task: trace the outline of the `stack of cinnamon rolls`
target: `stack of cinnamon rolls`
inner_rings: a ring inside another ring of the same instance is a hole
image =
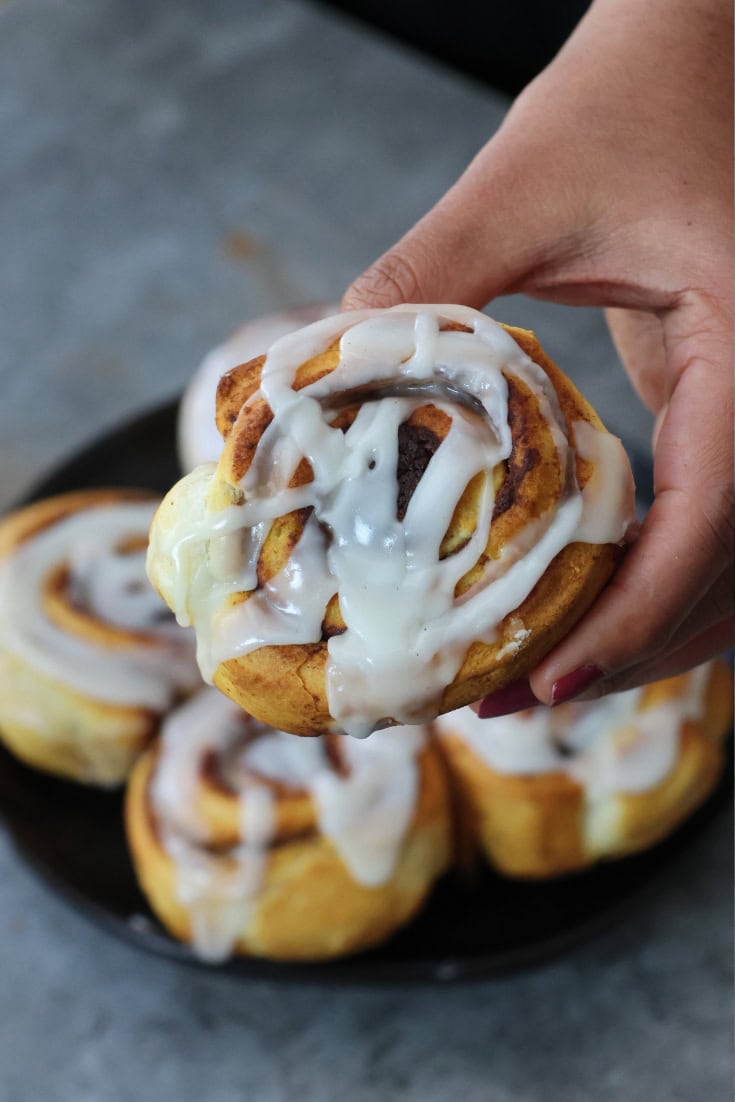
[[[225,446],[221,458],[186,477],[162,502],[136,491],[89,489],[24,506],[0,522],[0,739],[27,764],[79,783],[127,786],[124,816],[137,879],[165,928],[212,962],[236,953],[285,960],[331,959],[379,944],[410,920],[465,847],[501,875],[529,878],[559,877],[651,846],[666,836],[712,793],[723,770],[733,680],[719,661],[667,681],[600,700],[482,721],[464,704],[526,673],[585,611],[616,567],[631,519],[632,488],[623,450],[529,333],[507,329],[466,308],[421,306],[327,319],[282,339],[265,355],[223,376],[216,415]],[[145,578],[150,521],[148,573],[177,620]]]

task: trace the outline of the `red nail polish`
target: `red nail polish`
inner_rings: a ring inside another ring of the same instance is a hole
[[[557,705],[567,701],[577,696],[603,677],[603,671],[594,664],[586,664],[559,679],[553,684],[551,694],[551,706]]]
[[[533,692],[527,679],[520,679],[501,689],[485,697],[480,703],[477,713],[480,719],[494,718],[538,705],[539,701]]]

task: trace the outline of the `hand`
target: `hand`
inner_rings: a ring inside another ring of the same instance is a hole
[[[657,415],[654,443],[655,500],[635,544],[595,606],[524,682],[486,701],[485,714],[500,714],[539,700],[554,704],[584,691],[587,696],[628,688],[687,669],[725,648],[732,641],[733,505],[732,415],[731,8],[724,0],[597,0],[556,59],[517,99],[501,128],[436,207],[355,282],[345,295],[345,307],[388,306],[398,302],[459,302],[480,307],[500,293],[520,292],[563,303],[605,306],[614,341],[639,396]]]

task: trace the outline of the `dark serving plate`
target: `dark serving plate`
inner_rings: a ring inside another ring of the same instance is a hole
[[[558,953],[614,921],[711,821],[730,790],[726,779],[708,803],[668,840],[646,853],[549,883],[510,882],[484,869],[470,880],[455,874],[443,878],[419,917],[382,947],[345,960],[311,965],[281,964],[241,958],[226,962],[221,969],[238,977],[366,982],[445,981],[490,975],[526,967]],[[82,913],[101,926],[144,949],[188,963],[197,963],[187,946],[174,941],[156,921],[136,883],[122,828],[122,794],[93,790],[31,770],[0,749],[0,812],[21,855],[43,880]],[[144,415],[95,442],[33,489],[29,499],[89,486],[134,485],[165,491],[178,476],[175,452],[176,403],[171,403]],[[639,484],[647,485],[651,473],[639,462]]]

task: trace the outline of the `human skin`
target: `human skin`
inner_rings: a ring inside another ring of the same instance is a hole
[[[589,698],[670,676],[707,659],[731,644],[733,628],[732,137],[732,11],[729,0],[597,0],[554,61],[519,95],[500,129],[436,206],[350,286],[342,303],[346,308],[386,307],[398,302],[459,302],[481,308],[498,294],[520,292],[561,303],[604,306],[616,348],[640,398],[657,415],[653,439],[655,499],[639,533],[608,587],[579,624],[523,682],[484,704],[486,714],[502,714],[538,700],[551,704],[578,694]]]

